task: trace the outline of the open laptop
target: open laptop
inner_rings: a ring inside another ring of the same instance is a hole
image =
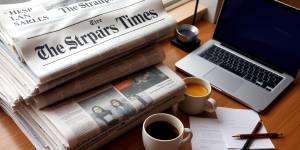
[[[191,53],[179,61],[175,64],[177,68],[185,72],[194,76],[206,79],[218,90],[232,97],[253,109],[259,112],[265,109],[295,78],[300,66],[300,10],[276,1],[268,0],[225,0],[223,4],[222,8],[213,38],[202,46]]]

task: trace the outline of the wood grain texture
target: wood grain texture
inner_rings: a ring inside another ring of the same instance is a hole
[[[279,0],[285,3],[295,7],[300,8],[300,1],[298,0]]]
[[[296,81],[274,102],[263,112],[260,115],[266,127],[269,132],[280,132],[284,134],[284,138],[272,140],[277,150],[300,150],[300,77],[299,72]],[[0,109],[0,149],[27,150],[34,149],[33,145],[28,140],[9,117]],[[141,124],[125,134],[114,140],[103,147],[102,149],[111,150],[121,149],[124,150],[144,150],[141,135]],[[161,43],[161,44],[166,54],[166,60],[163,62],[175,71],[174,63],[186,55],[185,52],[171,45],[168,40]],[[217,91],[213,90],[212,93],[212,97],[217,101],[219,106],[235,108],[246,108],[246,107]],[[198,25],[200,32],[200,39],[204,42],[208,40],[212,37],[215,25],[204,21],[201,21]],[[176,105],[166,111],[166,112],[174,115],[181,119],[186,127],[189,127],[188,116],[178,110]],[[181,149],[186,150],[191,150],[191,145],[187,144]],[[198,115],[203,117],[214,116],[214,114],[204,114]],[[178,71],[176,71],[181,77],[185,77],[186,75]]]

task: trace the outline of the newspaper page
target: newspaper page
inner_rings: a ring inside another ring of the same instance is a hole
[[[100,136],[117,128],[119,124],[121,124],[131,119],[146,109],[151,109],[162,100],[177,94],[183,93],[184,83],[177,75],[165,66],[159,65],[160,66],[153,67],[134,74],[114,82],[112,84],[96,89],[69,101],[43,109],[41,111],[68,142],[71,149],[75,146],[79,145],[92,139],[95,137]]]
[[[32,28],[48,23],[48,22],[59,21],[69,17],[73,15],[78,15],[78,13],[82,13],[84,11],[88,11],[92,9],[102,9],[108,7],[112,4],[120,2],[122,0],[42,0],[44,1],[38,0],[2,0],[0,3],[0,15],[3,19],[1,24],[4,29],[15,32],[19,29],[25,29],[29,27]]]
[[[5,76],[8,80],[12,80],[15,82],[12,82],[13,84],[18,85],[19,88],[17,89],[22,96],[26,97],[27,95],[31,95],[36,92],[35,90],[37,86],[33,80],[29,77],[27,73],[23,72],[22,71],[23,68],[16,63],[12,63],[15,62],[2,55],[3,54],[4,54],[1,48],[0,49],[0,62],[1,74],[5,75]]]
[[[100,67],[95,69],[80,76],[72,80],[54,88],[48,91],[33,97],[34,105],[38,108],[42,108],[50,105],[75,95],[86,91],[114,80],[126,75],[128,75],[136,71],[162,62],[165,57],[161,47],[157,45],[155,45],[143,49],[143,50],[134,53],[122,59]]]
[[[105,59],[125,52],[138,46],[146,45],[150,42],[163,39],[172,35],[176,24],[175,20],[164,11],[161,0],[134,0],[120,1],[98,0],[82,1],[78,0],[71,4],[61,5],[66,0],[60,0],[59,6],[53,5],[48,13],[45,4],[32,6],[26,9],[15,9],[2,11],[3,18],[7,18],[4,27],[2,22],[2,27],[9,31],[8,35],[13,39],[12,45],[22,59],[42,83],[50,81]],[[49,21],[42,21],[32,23],[32,25],[15,25],[13,18],[20,18],[21,22],[27,19],[35,19],[39,15]],[[106,5],[95,5],[101,2]],[[49,1],[50,4],[58,1],[53,2]],[[72,15],[65,15],[70,13]]]
[[[147,50],[150,51],[152,51],[152,49],[156,49],[156,43],[152,43],[152,44],[145,46],[138,47],[129,51],[128,51],[125,53],[119,54],[119,55],[107,58],[106,59],[102,61],[84,68],[73,72],[68,74],[64,76],[46,83],[38,85],[38,94],[43,93],[46,91],[73,79],[88,72],[103,66],[109,67],[108,66],[124,59],[129,59],[129,57],[135,58],[134,57],[135,55],[139,56],[141,54],[145,54]],[[153,51],[154,54],[159,54],[158,53]],[[152,57],[153,55],[153,54],[151,55]],[[144,56],[147,57],[149,56]]]
[[[30,140],[37,150],[62,150],[66,149],[71,146],[66,143],[64,138],[62,138],[60,133],[56,129],[39,111],[28,106],[25,106],[21,109],[16,112],[7,110],[10,109],[2,105],[0,100],[0,105],[5,111],[13,120],[26,136]],[[153,108],[148,108],[141,113],[134,116],[134,119],[127,120],[126,123],[122,123],[117,129],[113,130],[109,130],[94,137],[75,147],[74,149],[81,149],[85,150],[92,149],[97,149],[117,137],[124,133],[130,129],[131,129],[140,123],[148,116],[154,113],[161,112],[171,106],[175,103],[181,101],[185,95],[178,94],[164,100],[160,103],[155,104]]]
[[[21,108],[17,111],[12,110],[11,107],[7,107],[7,106],[4,101],[0,101],[0,105],[5,112],[11,117],[18,127],[19,127],[29,140],[30,140],[37,150],[50,150],[48,149],[55,150],[60,150],[65,149],[63,145],[65,145],[65,143],[63,143],[63,139],[56,138],[52,132],[54,132],[46,129],[48,129],[48,125],[44,122],[40,122],[40,118],[35,115],[34,113],[29,113],[33,111],[27,107],[23,107]],[[60,135],[57,132],[56,135]]]

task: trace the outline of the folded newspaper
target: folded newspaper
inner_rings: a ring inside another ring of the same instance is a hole
[[[5,96],[1,99],[4,101],[11,107],[15,110],[23,101],[27,104],[34,105],[39,108],[42,108],[60,101],[70,97],[81,93],[87,91],[100,85],[102,85],[111,81],[139,70],[159,63],[164,59],[164,54],[162,50],[158,45],[154,45],[134,53],[121,58],[106,65],[97,67],[73,79],[63,83],[64,84],[59,84],[59,82],[55,82],[51,85],[44,88],[55,87],[43,93],[21,101],[20,98],[15,90],[9,86],[11,84],[0,75],[0,87],[2,87],[1,93]]]
[[[95,149],[105,144],[117,136],[129,130],[137,124],[142,122],[145,117],[153,113],[162,111],[174,104],[183,99],[184,81],[167,67],[163,65],[157,65],[114,81],[110,84],[102,86],[65,101],[45,108],[40,110],[33,106],[25,105],[15,112],[8,107],[1,105],[14,120],[31,141],[37,149],[52,149],[56,150],[63,149]]]
[[[46,1],[34,0],[16,0],[0,2],[0,67],[2,78],[6,79],[17,94],[15,92],[15,99],[27,99],[44,92],[77,76],[88,71],[116,60],[136,51],[140,51],[144,47],[155,42],[162,40],[173,35],[174,29],[176,24],[175,20],[164,11],[161,0],[70,0],[51,0]]]
[[[37,149],[45,150],[86,149],[96,149],[140,123],[150,114],[162,111],[183,99],[184,82],[173,72],[161,63],[165,57],[162,48],[155,43],[173,35],[176,24],[175,20],[168,15],[163,8],[161,0],[44,0],[5,0],[0,2],[0,104],[3,110],[9,115]]]

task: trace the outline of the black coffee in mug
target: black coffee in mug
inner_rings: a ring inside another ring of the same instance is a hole
[[[170,140],[176,138],[178,135],[179,137],[179,132],[176,127],[175,127],[169,123],[164,121],[158,121],[150,124],[146,127],[146,132],[151,136],[157,139],[164,140]]]

